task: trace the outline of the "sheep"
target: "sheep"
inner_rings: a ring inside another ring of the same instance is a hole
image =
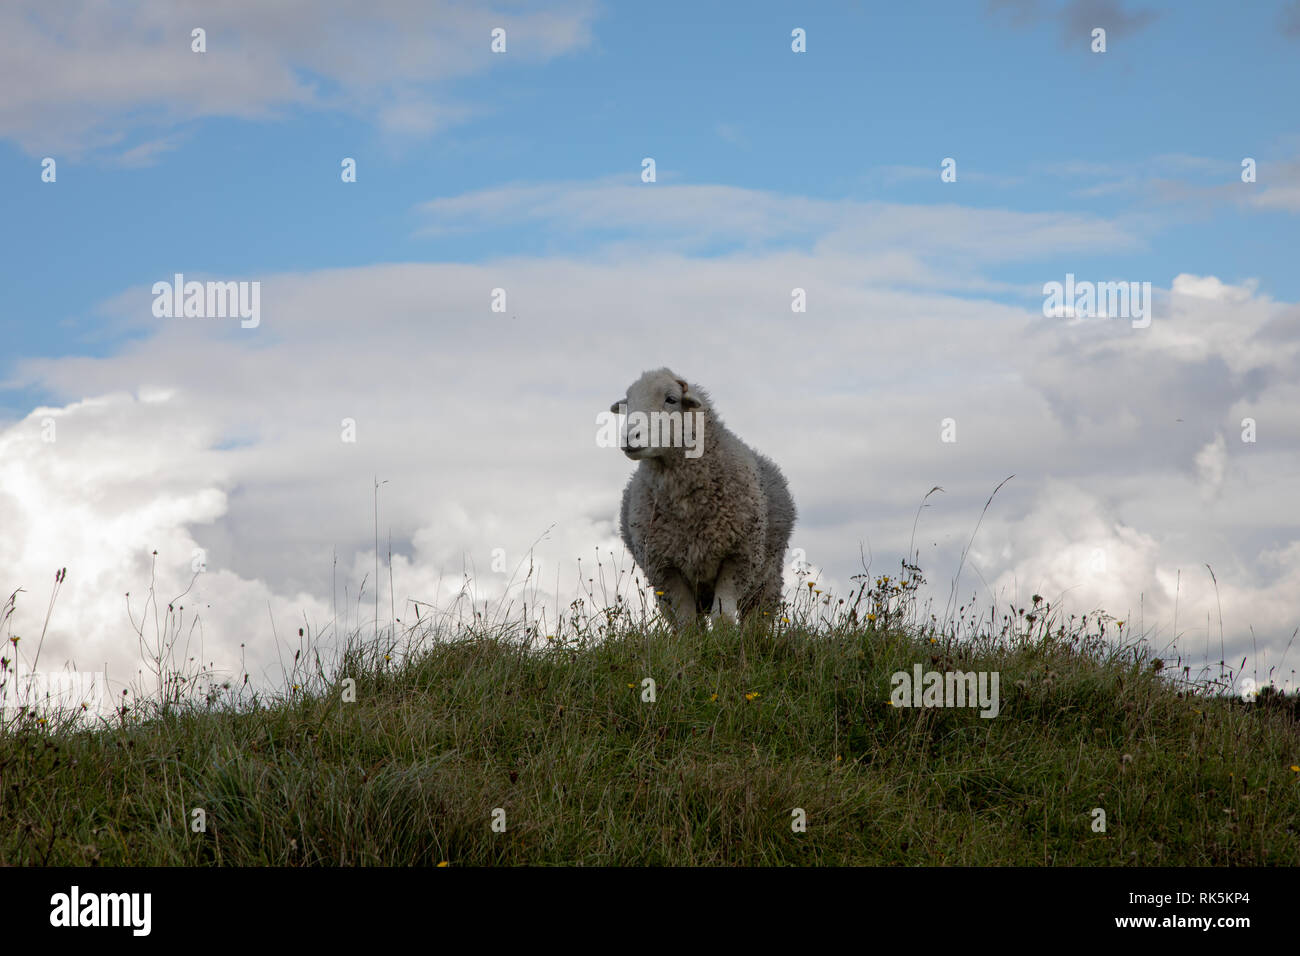
[[[609,410],[628,416],[620,433],[620,447],[628,458],[639,463],[624,491],[620,516],[621,537],[677,627],[685,627],[700,614],[709,613],[715,622],[723,617],[741,621],[760,609],[774,609],[781,601],[783,560],[797,513],[785,479],[775,463],[750,448],[723,424],[705,391],[664,368],[645,372]]]

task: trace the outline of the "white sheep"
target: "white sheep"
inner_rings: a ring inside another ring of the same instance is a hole
[[[620,522],[622,539],[678,625],[683,627],[703,612],[736,620],[762,608],[773,612],[782,598],[782,563],[797,512],[782,474],[774,463],[751,449],[723,425],[705,391],[664,368],[644,373],[610,409],[628,416],[620,432],[620,446],[629,459],[639,462],[623,494]]]

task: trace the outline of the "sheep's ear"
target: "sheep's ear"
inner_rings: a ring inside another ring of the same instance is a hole
[[[690,409],[699,407],[702,403],[689,392],[689,388],[687,382],[681,379],[676,379],[682,390],[682,395],[681,404],[684,409]]]
[[[610,413],[619,414],[621,408],[626,408],[627,402],[627,398],[625,397],[618,400],[610,406]]]

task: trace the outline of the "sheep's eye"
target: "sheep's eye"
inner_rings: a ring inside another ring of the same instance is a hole
[[[667,395],[665,399],[666,403],[671,404],[675,404],[679,401],[671,395]]]

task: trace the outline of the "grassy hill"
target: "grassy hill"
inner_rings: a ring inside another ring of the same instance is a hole
[[[354,640],[335,668],[295,669],[292,686],[273,698],[222,693],[197,702],[137,704],[94,731],[28,714],[10,715],[0,739],[0,861],[10,864],[182,865],[847,864],[922,865],[1296,865],[1300,860],[1300,718],[1294,698],[1269,693],[1250,703],[1182,687],[1136,643],[1108,638],[1105,620],[1054,625],[1033,610],[1007,619],[996,635],[966,635],[851,614],[819,625],[806,613],[744,629],[728,625],[676,635],[605,612],[599,632],[579,626],[560,638],[536,641],[524,628],[473,627],[426,638],[400,656],[388,644]],[[1001,708],[992,720],[969,708],[904,708],[891,703],[891,674],[923,669],[999,672]],[[796,807],[806,814],[806,832],[792,830]],[[193,832],[194,810],[202,809],[205,832]],[[655,700],[646,702],[645,677],[655,681]],[[497,810],[504,811],[504,833],[491,827]]]

